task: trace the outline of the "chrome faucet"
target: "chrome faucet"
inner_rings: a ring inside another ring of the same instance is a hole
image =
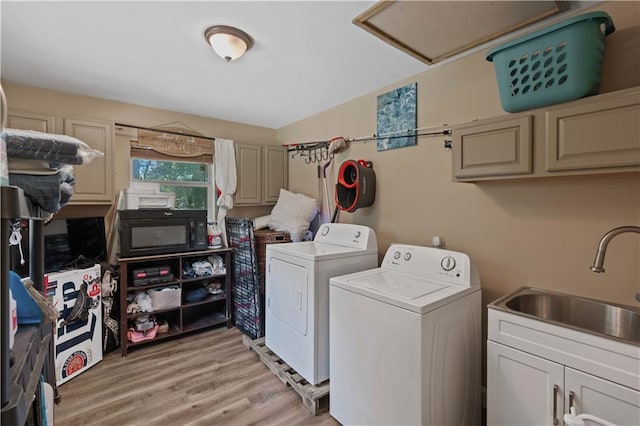
[[[600,241],[595,258],[593,264],[590,268],[593,272],[601,273],[605,272],[603,265],[608,244],[614,237],[622,233],[631,232],[640,233],[640,226],[621,226],[612,229],[604,235]]]

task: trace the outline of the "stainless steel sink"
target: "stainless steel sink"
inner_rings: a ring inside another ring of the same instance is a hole
[[[587,298],[528,287],[524,287],[494,302],[488,306],[498,309],[534,318],[551,323],[610,338],[621,340],[625,342],[640,346],[640,309],[632,307]]]

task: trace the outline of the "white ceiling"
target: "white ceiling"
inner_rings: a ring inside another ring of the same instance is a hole
[[[66,92],[272,128],[278,128],[425,71],[430,67],[352,24],[352,19],[372,6],[377,1],[99,1],[0,1],[1,29],[0,75],[8,81]],[[230,25],[244,30],[254,38],[254,46],[239,60],[227,63],[215,54],[203,38],[204,29],[212,25]],[[457,55],[463,56],[532,29],[535,25]],[[598,2],[572,2],[572,12]],[[451,22],[450,29],[456,32],[464,22]],[[438,66],[457,58],[455,56],[434,66]]]
[[[180,2],[154,1],[132,2],[14,2],[0,1],[1,25],[1,77],[7,81],[67,92],[273,128],[278,128],[426,70],[426,65],[390,46],[352,24],[352,19],[375,3],[375,1],[212,1]],[[203,36],[204,28],[218,24],[236,26],[254,37],[254,46],[239,60],[226,63],[211,50]]]

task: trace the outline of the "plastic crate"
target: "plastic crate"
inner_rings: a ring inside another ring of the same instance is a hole
[[[598,93],[602,63],[605,48],[604,37],[616,31],[609,15],[604,12],[592,12],[575,17],[498,46],[488,52],[486,60],[494,62],[500,97],[503,109],[508,112],[515,112],[568,101]]]
[[[232,298],[232,316],[236,327],[251,338],[256,339],[264,335],[264,297],[261,297],[260,293],[253,221],[251,218],[238,218],[226,217],[225,222],[229,247],[233,249],[232,260],[232,284],[231,288]]]

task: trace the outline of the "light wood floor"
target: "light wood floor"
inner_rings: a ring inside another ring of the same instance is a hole
[[[217,328],[171,340],[140,347],[131,351],[126,358],[122,358],[119,351],[107,354],[102,361],[77,377],[58,387],[62,398],[55,410],[55,426],[76,425],[183,425],[187,424],[216,425],[282,424],[291,425],[339,425],[327,412],[314,417],[304,406],[296,393],[281,382],[261,363],[256,354],[242,345],[242,333],[236,329]]]

